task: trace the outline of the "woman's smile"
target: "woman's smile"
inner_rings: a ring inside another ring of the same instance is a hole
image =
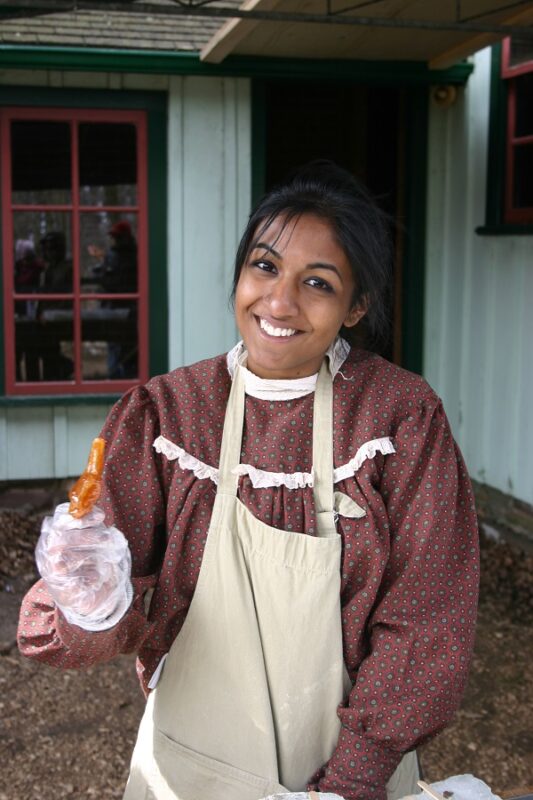
[[[260,377],[276,379],[305,377],[317,372],[328,349],[343,325],[350,326],[356,325],[366,311],[360,307],[352,307],[355,282],[350,264],[344,251],[340,246],[329,223],[314,215],[306,214],[287,222],[284,217],[277,218],[257,236],[242,268],[235,295],[236,320],[248,353],[248,368]]]
[[[275,324],[270,322],[264,318],[260,317],[258,319],[260,328],[270,337],[281,338],[286,338],[294,336],[299,332],[296,329],[284,327],[276,327]]]

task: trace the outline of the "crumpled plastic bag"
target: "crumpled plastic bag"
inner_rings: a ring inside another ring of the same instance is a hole
[[[131,556],[127,540],[117,528],[105,525],[105,513],[97,507],[78,520],[68,513],[69,503],[64,503],[56,507],[53,517],[46,517],[43,521],[36,551],[37,567],[55,603],[69,622],[87,630],[96,631],[110,628],[122,617],[130,605],[133,595],[131,580]]]
[[[454,797],[449,800],[502,800],[499,796],[494,794],[488,785],[471,774],[464,774],[449,777],[439,782],[430,783],[431,787],[440,793],[446,792],[453,792]]]
[[[278,793],[262,799],[264,800],[343,800],[343,798],[336,794],[316,792],[299,792],[295,793]]]

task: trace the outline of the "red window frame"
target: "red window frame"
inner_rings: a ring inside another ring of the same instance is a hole
[[[28,108],[12,107],[0,109],[1,180],[3,245],[5,384],[5,392],[9,396],[120,393],[148,379],[148,241],[147,218],[147,125],[145,111],[131,111],[96,109]],[[113,300],[129,299],[138,301],[138,377],[134,379],[114,379],[84,380],[82,376],[82,328],[81,303],[90,300],[110,299],[110,294],[102,292],[81,292],[80,271],[80,214],[111,212],[137,214],[137,291],[125,294],[115,293],[111,296]],[[71,202],[67,204],[13,204],[12,199],[11,162],[11,121],[65,121],[70,123],[71,147]],[[95,123],[120,122],[135,125],[137,133],[137,204],[132,206],[84,205],[80,204],[78,153],[78,125],[85,122]],[[28,295],[15,293],[13,215],[21,211],[70,212],[71,226],[73,282],[72,292],[67,294],[35,293]],[[74,375],[72,380],[58,381],[16,382],[15,313],[15,300],[70,300],[73,304],[73,331]]]
[[[515,155],[517,147],[524,145],[533,144],[533,131],[529,135],[516,136],[517,78],[525,74],[533,72],[533,60],[511,66],[510,60],[511,56],[511,38],[507,37],[502,44],[502,67],[501,74],[507,85],[507,109],[505,171],[504,204],[504,222],[518,224],[533,223],[533,207],[516,207],[513,202],[515,179]]]

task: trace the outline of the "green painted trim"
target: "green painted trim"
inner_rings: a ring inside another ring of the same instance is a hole
[[[367,83],[410,84],[465,84],[473,69],[473,64],[464,62],[444,70],[430,70],[426,63],[413,61],[381,61],[264,58],[250,56],[229,56],[220,64],[210,64],[201,61],[198,52],[177,52],[173,53],[157,51],[45,46],[0,45],[0,68],[69,70],[91,72],[112,72],[153,74],[252,77],[331,78],[337,80],[363,80]]]
[[[80,406],[113,405],[121,396],[121,394],[105,394],[99,395],[83,394],[75,395],[39,395],[8,397],[0,397],[0,408],[19,407],[30,407],[75,406]]]
[[[493,228],[502,227],[504,194],[505,168],[506,118],[507,94],[507,85],[501,78],[502,45],[497,45],[492,48],[491,65],[490,90],[489,131],[487,163],[486,210],[486,227]]]
[[[122,109],[145,110],[149,112],[166,112],[167,102],[167,92],[156,91],[92,89],[82,89],[74,88],[68,89],[30,86],[4,86],[0,84],[0,105],[45,107],[49,106],[71,108],[91,108],[96,106],[102,109]]]
[[[96,107],[101,108],[146,110],[148,117],[148,222],[149,238],[148,247],[149,269],[149,375],[165,373],[168,367],[167,217],[167,95],[163,92],[96,90],[70,90],[28,87],[0,87],[0,105],[12,105],[46,107],[53,106],[84,108]],[[112,402],[120,395],[84,395],[24,396],[0,399],[0,405],[55,405],[84,403],[87,398],[102,397],[102,403]],[[0,396],[5,392],[4,355],[3,345],[0,349]],[[2,308],[0,303],[0,342],[4,339]],[[3,272],[0,268],[0,290]]]
[[[429,102],[427,89],[418,86],[405,93],[405,123],[407,127],[405,163],[405,208],[407,224],[404,253],[402,299],[402,366],[421,375],[423,368],[424,310],[425,297],[426,223],[427,195],[428,135]]]
[[[522,225],[512,224],[498,224],[496,225],[488,225],[479,227],[475,229],[475,233],[481,236],[533,236],[533,224],[527,224]]]
[[[158,111],[153,110],[148,113],[148,226],[149,276],[149,372],[151,376],[167,372],[169,355],[168,294],[168,270],[172,267],[168,263],[167,238],[167,103],[165,98]]]

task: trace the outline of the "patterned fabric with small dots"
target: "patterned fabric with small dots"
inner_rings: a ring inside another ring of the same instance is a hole
[[[364,351],[352,351],[334,381],[334,467],[346,464],[366,441],[391,436],[396,452],[365,460],[355,476],[338,483],[335,489],[348,495],[367,511],[361,519],[338,518],[343,543],[341,604],[345,662],[353,684],[349,700],[339,711],[342,726],[338,744],[330,760],[311,780],[309,789],[339,794],[348,800],[385,797],[384,786],[403,754],[433,735],[451,720],[464,690],[473,644],[478,584],[477,524],[470,481],[439,399],[423,379]],[[209,478],[200,479],[152,449],[154,440],[161,434],[206,464],[218,467],[219,450],[230,381],[224,355],[156,378],[126,394],[112,409],[102,433],[107,443],[104,501],[108,521],[120,528],[128,538],[132,553],[135,599],[127,615],[112,629],[94,634],[67,624],[40,581],[29,591],[22,605],[19,627],[19,647],[25,655],[62,668],[89,666],[123,652],[138,652],[138,674],[144,688],[183,624],[198,578],[216,487]],[[271,472],[311,472],[313,394],[295,400],[267,401],[247,396],[241,461]],[[239,478],[239,498],[262,522],[301,535],[315,535],[315,516],[312,489],[279,487],[254,489],[247,475]],[[148,589],[154,589],[147,618],[144,597]]]

